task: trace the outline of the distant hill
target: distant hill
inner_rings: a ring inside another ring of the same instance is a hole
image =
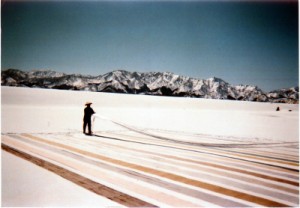
[[[266,93],[256,86],[242,85],[234,86],[219,78],[199,79],[182,76],[167,72],[152,72],[146,73],[130,72],[123,70],[112,71],[103,75],[95,76],[87,76],[72,74],[66,74],[48,70],[41,70],[26,72],[15,69],[9,69],[1,72],[1,85],[6,86],[32,87],[53,89],[76,90],[94,91],[101,92],[110,92],[136,94],[188,97],[208,98],[213,99],[223,99],[249,101],[269,102],[292,103],[299,103],[299,87],[277,90]]]

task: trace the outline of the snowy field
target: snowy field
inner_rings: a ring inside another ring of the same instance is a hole
[[[2,109],[1,108],[2,142],[2,206],[137,206],[141,207],[158,206],[210,207],[214,206],[229,207],[259,206],[282,207],[299,205],[299,159],[298,155],[299,121],[299,110],[298,105],[199,99],[99,93],[91,92],[5,87],[1,87]],[[82,134],[83,109],[86,101],[93,102],[92,108],[96,111],[93,128],[94,136],[90,137]],[[280,111],[275,110],[280,106]]]

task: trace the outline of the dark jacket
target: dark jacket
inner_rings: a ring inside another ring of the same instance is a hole
[[[90,121],[91,120],[91,116],[95,113],[93,109],[89,106],[87,106],[84,110],[84,121]]]

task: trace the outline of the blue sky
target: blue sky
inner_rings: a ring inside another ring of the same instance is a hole
[[[259,2],[251,1],[150,1],[139,2],[135,1],[31,1],[29,2],[5,2],[2,6],[1,18],[2,22],[2,70],[9,68],[15,68],[24,70],[47,69],[68,73],[76,73],[98,75],[119,69],[142,72],[157,71],[168,71],[176,74],[206,79],[214,76],[221,78],[234,85],[241,84],[256,85],[265,91],[298,85],[298,5],[296,1]]]

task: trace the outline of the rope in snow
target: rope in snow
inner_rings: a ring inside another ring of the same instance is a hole
[[[120,122],[109,118],[98,114],[93,114],[92,119],[93,124],[92,127],[94,126],[94,121],[95,123],[96,118],[99,119],[106,120],[118,125],[122,127],[126,128],[130,130],[136,131],[140,131],[138,129],[134,128]]]
[[[129,126],[125,124],[115,120],[106,117],[98,114],[94,114],[92,118],[93,124],[94,127],[94,123],[96,118],[109,121],[113,123],[122,127],[138,133],[158,139],[181,144],[197,146],[215,148],[239,148],[265,146],[276,146],[295,145],[299,143],[297,142],[275,142],[271,143],[267,142],[257,143],[258,142],[252,143],[205,143],[199,142],[185,141],[171,138],[154,134],[152,133],[148,133],[145,131],[141,129],[131,126]]]

